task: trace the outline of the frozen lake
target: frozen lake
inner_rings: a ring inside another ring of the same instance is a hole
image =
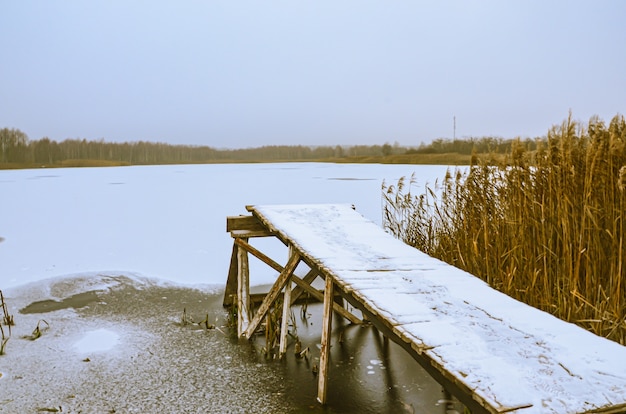
[[[230,237],[225,231],[225,216],[246,213],[245,205],[255,204],[350,203],[364,216],[381,224],[381,185],[383,180],[395,184],[400,177],[416,173],[419,186],[443,178],[448,166],[304,163],[277,164],[179,165],[100,168],[14,170],[0,171],[0,237],[4,239],[0,244],[0,286],[4,288],[54,276],[84,272],[113,271],[136,274],[188,284],[221,284],[225,282],[232,244]],[[272,281],[273,271],[261,268],[253,273],[252,283],[260,284]]]
[[[448,167],[441,166],[292,163],[278,164],[190,165],[0,171],[0,287],[17,322],[4,356],[0,356],[0,411],[31,412],[52,407],[62,407],[64,412],[154,412],[166,407],[172,412],[243,412],[408,413],[420,412],[455,413],[460,406],[448,400],[442,390],[398,345],[384,343],[373,328],[347,325],[340,320],[333,327],[335,337],[342,336],[344,342],[333,348],[328,407],[321,407],[315,400],[317,381],[310,368],[318,361],[321,326],[320,306],[312,303],[304,320],[298,319],[297,334],[303,345],[311,349],[310,361],[288,356],[285,361],[267,361],[262,357],[263,337],[244,342],[228,334],[221,290],[225,284],[233,241],[225,230],[226,216],[246,213],[246,204],[352,203],[363,216],[381,224],[381,185],[415,173],[420,187],[443,177]],[[206,315],[219,328],[208,331],[181,329],[179,322],[183,307],[198,321]],[[251,259],[251,283],[257,285],[272,283],[277,273]],[[285,250],[281,243],[268,241],[261,249],[280,262]],[[37,341],[25,339],[42,318],[50,325]]]

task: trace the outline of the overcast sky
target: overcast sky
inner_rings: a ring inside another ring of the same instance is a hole
[[[608,122],[616,113],[626,114],[626,1],[378,1],[356,0],[276,1],[40,0],[0,1],[0,127],[19,128],[32,139],[101,138],[111,141],[152,141],[234,148],[280,144],[327,145],[381,144],[387,142],[414,145],[441,137],[453,138],[453,119],[456,117],[456,137],[495,135],[509,138],[543,136],[551,125],[562,122],[571,108],[574,118],[586,122],[595,113]]]

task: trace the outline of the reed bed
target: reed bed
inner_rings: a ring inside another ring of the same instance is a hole
[[[593,117],[586,125],[572,120],[571,114],[562,124],[552,127],[533,152],[518,141],[503,160],[494,159],[483,161],[473,158],[469,170],[449,172],[443,180],[425,188],[422,194],[411,194],[411,185],[418,178],[402,179],[395,185],[383,185],[383,223],[386,229],[409,244],[433,256],[482,278],[495,288],[515,298],[626,346],[626,225],[626,123],[622,115],[616,115],[607,126],[599,117]]]

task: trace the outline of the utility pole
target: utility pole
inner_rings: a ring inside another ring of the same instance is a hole
[[[453,140],[457,139],[456,138],[456,116],[453,116]]]

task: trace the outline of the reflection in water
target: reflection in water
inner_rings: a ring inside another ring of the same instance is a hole
[[[325,412],[340,413],[454,413],[456,409],[462,413],[462,406],[457,402],[452,402],[442,389],[401,347],[388,340],[373,327],[369,325],[360,326],[347,323],[344,319],[336,316],[333,321],[333,336],[331,350],[331,364],[329,374],[328,403]],[[312,372],[312,366],[319,363],[322,317],[322,304],[309,305],[306,321],[297,315],[297,327],[293,329],[302,343],[302,348],[310,347],[311,353],[309,359],[298,359],[293,353],[293,346],[290,347],[284,361],[274,363],[283,365],[285,381],[291,391],[287,392],[302,409],[316,407],[317,379]],[[263,338],[257,338],[255,342],[257,347],[265,346]],[[300,316],[299,308],[295,306],[293,313]]]

